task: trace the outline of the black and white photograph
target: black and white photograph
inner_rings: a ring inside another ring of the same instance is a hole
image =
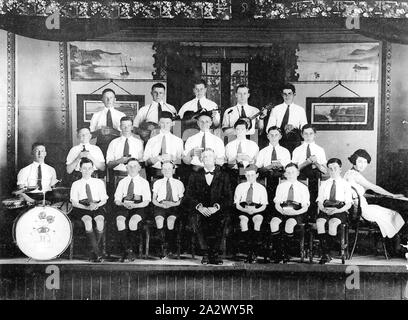
[[[0,0],[0,300],[138,300],[134,310],[148,311],[147,319],[176,318],[195,319],[212,315],[261,319],[261,302],[307,300],[408,300],[408,67],[408,1],[191,0],[142,1]]]

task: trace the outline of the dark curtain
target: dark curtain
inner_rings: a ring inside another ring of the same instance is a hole
[[[251,92],[251,104],[258,106],[264,106],[270,103],[275,105],[281,103],[282,99],[280,95],[281,86],[286,82],[296,81],[298,77],[296,73],[297,66],[296,62],[297,58],[296,54],[297,44],[278,45],[277,44],[270,47],[262,47],[256,48],[256,53],[250,57],[249,68],[249,81]]]
[[[193,48],[189,50],[182,48],[177,44],[171,43],[165,43],[160,45],[162,50],[166,50],[167,87],[168,86],[167,95],[168,93],[167,100],[170,104],[174,105],[178,111],[184,103],[194,98],[193,89],[193,82],[201,77],[201,54],[199,48]]]

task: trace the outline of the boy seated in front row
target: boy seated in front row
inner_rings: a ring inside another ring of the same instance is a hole
[[[318,237],[319,235],[322,251],[322,257],[319,263],[322,264],[329,262],[331,259],[329,253],[331,244],[336,236],[339,225],[347,222],[347,211],[352,207],[352,190],[350,185],[346,180],[341,177],[341,168],[342,164],[340,159],[332,158],[326,163],[331,177],[327,180],[322,182],[320,186],[317,200],[319,212],[316,222]],[[327,221],[328,225],[328,234],[326,234],[325,226]]]
[[[91,177],[95,169],[92,160],[83,157],[80,162],[80,171],[82,175],[81,179],[74,182],[71,187],[70,193],[70,197],[73,208],[71,215],[75,218],[80,219],[84,224],[85,229],[92,251],[91,249],[90,261],[95,262],[100,262],[104,259],[100,245],[104,230],[104,221],[105,207],[108,197],[105,185],[103,181],[99,179]],[[96,230],[93,229],[93,219],[96,225]]]
[[[234,201],[239,218],[242,238],[246,244],[247,257],[245,262],[252,263],[256,262],[258,250],[257,249],[262,247],[261,230],[261,225],[264,219],[263,214],[268,204],[268,195],[265,187],[256,181],[258,177],[257,168],[255,165],[250,165],[245,168],[245,176],[247,181],[241,183],[235,188]],[[248,226],[249,220],[253,226],[253,230],[250,231]]]
[[[285,172],[284,174],[287,180],[280,183],[277,188],[274,200],[276,212],[274,213],[270,223],[272,237],[273,253],[273,259],[274,263],[278,263],[283,260],[284,264],[289,261],[288,250],[288,245],[294,233],[295,226],[304,223],[305,217],[304,213],[308,210],[310,203],[310,197],[308,187],[297,180],[299,173],[297,165],[293,163],[289,163],[285,168]],[[282,229],[280,225],[284,226]]]
[[[139,174],[141,167],[137,159],[133,158],[129,158],[126,165],[128,176],[119,181],[115,192],[114,199],[116,207],[114,209],[116,216],[116,221],[119,237],[119,241],[120,249],[122,254],[120,262],[124,262],[125,260],[134,261],[136,257],[133,250],[137,250],[139,242],[142,237],[141,231],[146,215],[145,208],[148,206],[151,199],[150,187],[148,181],[140,176]],[[129,231],[125,228],[128,224]]]
[[[168,248],[172,251],[175,247],[175,229],[174,231],[175,222],[179,215],[179,208],[181,200],[183,197],[185,189],[183,183],[179,180],[172,177],[175,171],[175,165],[169,161],[163,163],[161,166],[161,170],[164,177],[154,182],[153,187],[153,196],[152,200],[154,207],[154,216],[157,228],[160,232],[161,250],[161,257],[166,257]],[[167,232],[165,230],[164,223],[166,220]]]

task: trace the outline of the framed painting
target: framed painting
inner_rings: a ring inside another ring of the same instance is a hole
[[[89,81],[113,79],[116,80],[136,80],[145,79],[149,80],[153,78],[152,74],[155,70],[153,66],[155,61],[153,56],[155,52],[152,47],[153,43],[147,42],[134,42],[130,43],[124,42],[90,42],[73,42],[69,44],[70,56],[71,81]]]
[[[306,100],[306,110],[309,123],[319,130],[373,130],[374,120],[374,97],[326,97],[316,98],[308,97]]]
[[[77,94],[77,128],[85,127],[89,127],[91,119],[93,114],[105,107],[102,101],[101,102],[102,96],[99,94]],[[145,95],[116,95],[116,109],[124,113],[133,119],[136,115],[140,107],[144,105],[145,101]]]

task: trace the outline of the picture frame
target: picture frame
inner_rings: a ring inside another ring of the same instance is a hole
[[[92,116],[95,112],[99,111],[104,107],[101,94],[77,94],[77,128],[85,127],[89,127]],[[145,100],[145,95],[116,95],[116,109],[124,113],[133,119],[136,115],[140,107],[144,106]]]
[[[374,130],[374,97],[306,97],[306,110],[308,121],[311,124],[318,130]]]

